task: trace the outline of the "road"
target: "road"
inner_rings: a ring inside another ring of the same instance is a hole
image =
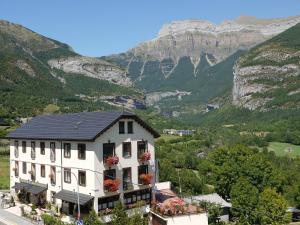
[[[13,214],[2,209],[0,209],[0,225],[33,225],[33,223],[29,222],[26,220]]]

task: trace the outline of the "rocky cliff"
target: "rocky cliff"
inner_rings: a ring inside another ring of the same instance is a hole
[[[296,108],[300,107],[300,41],[299,37],[300,33],[300,24],[298,24],[293,27],[256,47],[252,49],[245,55],[239,59],[234,68],[233,104],[254,110],[252,109],[266,110],[274,108]]]
[[[168,92],[189,92],[190,95],[183,96],[179,104],[180,105],[187,103],[191,108],[195,105],[203,104],[211,99],[228,91],[233,87],[233,66],[237,58],[246,51],[254,46],[267,40],[293,26],[300,21],[300,17],[294,17],[275,19],[259,19],[252,17],[247,17],[243,16],[231,21],[226,21],[218,25],[212,23],[208,21],[198,20],[191,20],[175,21],[163,26],[159,32],[157,37],[152,40],[142,43],[122,54],[108,56],[102,58],[116,63],[120,66],[127,69],[129,75],[135,86],[143,90],[149,94],[161,93],[161,96],[169,96]]]

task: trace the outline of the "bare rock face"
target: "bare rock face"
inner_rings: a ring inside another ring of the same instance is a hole
[[[127,75],[125,71],[115,65],[103,60],[95,58],[79,56],[74,57],[70,57],[57,59],[52,59],[48,61],[49,67],[62,70],[67,73],[71,73],[82,74],[91,77],[104,80],[120,85],[129,87],[133,85],[130,79]]]
[[[36,75],[36,74],[32,67],[24,60],[17,60],[16,64],[16,68],[17,67],[21,70],[22,70],[30,76],[33,77],[37,76]]]
[[[266,110],[274,108],[286,109],[288,108],[300,108],[300,94],[299,90],[300,82],[300,49],[299,44],[300,24],[298,24],[293,27],[264,43],[252,49],[245,55],[238,60],[234,67],[234,84],[232,93],[233,97],[233,104],[237,106],[244,107],[252,110],[256,109],[261,110]]]
[[[239,49],[247,49],[273,36],[278,34],[300,22],[300,17],[293,17],[281,19],[271,19],[267,20],[257,19],[253,17],[241,17],[232,21],[226,21],[218,25],[216,25],[208,21],[198,20],[189,20],[175,21],[165,25],[161,29],[158,34],[158,37],[150,41],[141,44],[135,48],[131,49],[130,51],[134,56],[138,56],[144,58],[154,58],[160,60],[169,58],[176,62],[177,62],[179,58],[186,56],[192,57],[196,62],[199,58],[201,53],[207,53],[213,55],[219,62]]]

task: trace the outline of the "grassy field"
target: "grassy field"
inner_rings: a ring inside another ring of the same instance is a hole
[[[300,156],[300,146],[295,145],[287,143],[274,142],[270,142],[268,148],[269,151],[271,151],[275,152],[276,155],[281,156],[286,156],[295,157]]]
[[[9,156],[0,156],[0,189],[9,189]]]

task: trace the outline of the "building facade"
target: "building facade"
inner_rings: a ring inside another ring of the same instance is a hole
[[[77,190],[79,190],[79,199],[82,212],[88,211],[92,208],[97,212],[112,209],[119,200],[129,207],[140,201],[151,202],[151,187],[155,180],[155,163],[154,138],[160,135],[134,114],[127,112],[92,112],[90,113],[81,113],[60,115],[42,116],[37,117],[10,134],[10,159],[11,171],[10,184],[12,192],[19,196],[22,191],[24,201],[42,204],[47,201],[57,205],[67,214],[76,214]]]

